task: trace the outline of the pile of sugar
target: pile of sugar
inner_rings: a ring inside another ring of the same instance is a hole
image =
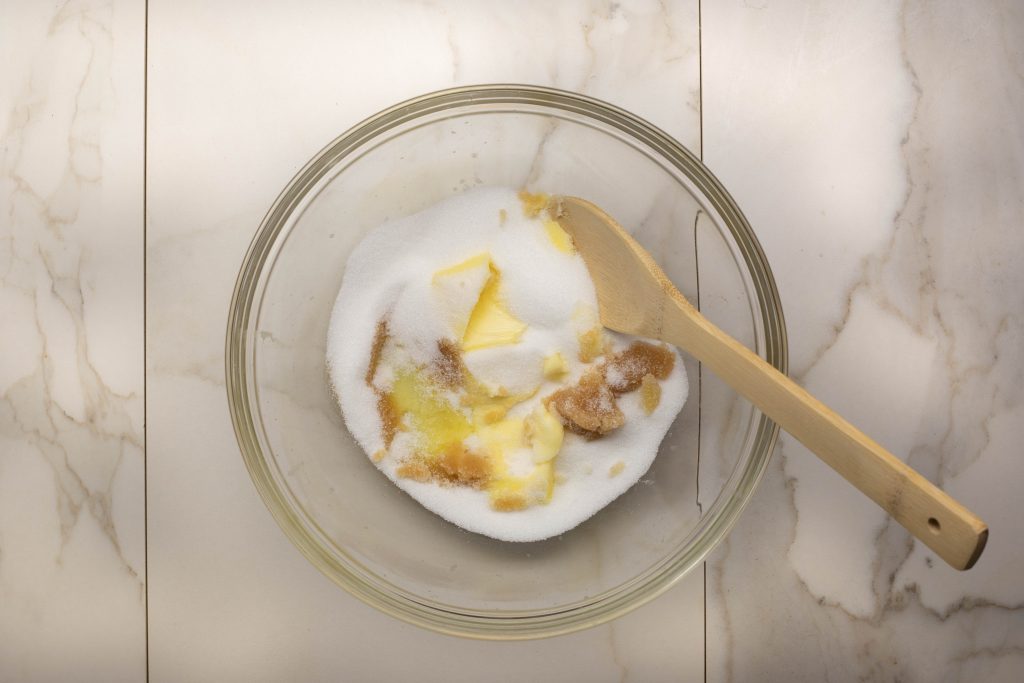
[[[503,386],[513,393],[542,385],[532,400],[515,406],[509,415],[523,416],[554,390],[575,383],[589,366],[578,361],[579,333],[598,321],[595,289],[580,255],[560,252],[552,244],[539,218],[528,218],[514,189],[477,187],[416,214],[385,223],[369,233],[350,256],[330,322],[327,349],[328,373],[348,428],[367,454],[380,453],[384,446],[376,395],[365,379],[378,321],[387,319],[390,336],[399,342],[412,361],[426,365],[436,354],[438,340],[452,335],[431,280],[436,272],[486,251],[501,274],[503,299],[511,313],[528,326],[519,343],[464,352],[465,367],[482,382]],[[644,413],[638,392],[621,395],[617,401],[626,418],[624,426],[591,442],[568,431],[554,463],[556,482],[550,502],[517,511],[492,510],[486,490],[416,481],[395,474],[405,455],[399,438],[376,464],[393,482],[427,508],[460,527],[501,540],[534,541],[560,534],[581,523],[634,485],[650,467],[660,443],[686,399],[688,387],[682,361],[678,357],[670,376],[662,382],[661,402],[650,415]],[[545,380],[541,370],[543,358],[558,351],[569,366],[568,376],[558,383]],[[627,347],[635,338],[607,332],[616,352]]]

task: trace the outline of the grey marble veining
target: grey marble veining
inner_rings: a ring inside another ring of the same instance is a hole
[[[759,233],[776,272],[789,324],[793,369],[807,386],[986,519],[993,531],[984,557],[969,573],[953,572],[797,444],[786,437],[750,511],[708,566],[708,680],[778,679],[799,680],[1018,680],[1024,664],[1024,590],[1018,578],[1024,570],[1024,528],[1009,484],[1023,473],[1014,453],[1021,438],[1022,307],[1024,242],[1019,230],[1024,214],[1019,191],[1024,175],[1024,148],[1019,131],[1024,105],[1021,75],[1024,17],[1013,3],[767,4],[758,10],[738,3],[703,8],[705,160],[729,183]]]
[[[145,577],[143,495],[142,230],[142,6],[131,2],[49,4],[14,1],[0,10],[0,277],[0,680],[138,680],[145,675]]]

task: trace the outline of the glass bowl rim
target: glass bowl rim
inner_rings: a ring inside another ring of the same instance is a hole
[[[390,129],[437,112],[479,104],[524,105],[577,114],[613,127],[653,149],[697,186],[717,212],[734,238],[753,283],[765,336],[764,353],[768,362],[785,374],[788,366],[788,347],[785,323],[774,276],[750,225],[728,192],[698,157],[661,129],[621,108],[590,96],[543,86],[515,84],[483,84],[439,90],[398,103],[358,123],[327,144],[292,178],[268,210],[242,261],[228,311],[225,347],[225,377],[229,411],[243,460],[257,490],[277,523],[308,560],[330,579],[366,603],[404,621],[445,634],[493,640],[529,639],[569,633],[605,623],[646,603],[668,590],[704,558],[729,532],[748,503],[769,462],[778,434],[778,427],[763,414],[759,415],[750,457],[734,491],[703,531],[674,556],[670,555],[656,568],[603,594],[599,598],[564,609],[501,612],[459,611],[389,588],[389,583],[368,581],[325,551],[299,518],[274,480],[257,436],[250,376],[255,330],[250,328],[268,259],[293,210],[334,165]]]

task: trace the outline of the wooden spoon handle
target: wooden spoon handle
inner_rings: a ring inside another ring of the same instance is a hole
[[[879,505],[916,537],[954,568],[965,571],[975,564],[985,546],[988,534],[987,524],[754,353],[711,323],[676,291],[669,291],[663,316],[663,339],[684,348],[847,480]]]

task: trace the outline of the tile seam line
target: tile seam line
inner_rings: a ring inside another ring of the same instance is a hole
[[[150,677],[149,608],[148,496],[148,309],[148,273],[147,269],[148,255],[148,85],[148,29],[149,1],[144,2],[143,49],[143,114],[142,187],[143,191],[142,204],[142,218],[143,324],[143,506],[144,528],[144,613],[145,681],[149,683]]]
[[[703,39],[702,0],[697,0],[698,24],[698,111],[699,155],[702,164],[704,160],[703,113],[704,90],[703,85]],[[707,557],[702,563],[703,666],[703,682],[707,683],[708,677],[708,650],[707,627],[708,614],[707,605]],[[700,496],[699,487],[700,481],[702,409],[703,400],[702,381],[702,364],[698,363],[698,412],[697,435],[697,476],[698,508],[700,504]],[[696,220],[694,239],[697,291],[697,307],[700,311],[700,291],[699,258],[697,247]]]

